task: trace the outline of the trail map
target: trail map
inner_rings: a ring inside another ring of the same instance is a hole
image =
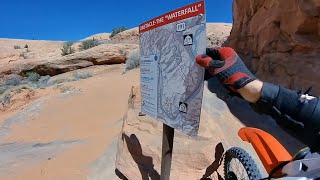
[[[203,1],[202,1],[181,8],[158,17],[140,25],[139,27],[140,33],[140,44],[141,88],[141,92],[142,98],[141,111],[166,124],[191,136],[196,136],[198,132],[200,119],[203,90],[204,69],[195,62],[196,55],[205,53],[206,43],[206,21]]]

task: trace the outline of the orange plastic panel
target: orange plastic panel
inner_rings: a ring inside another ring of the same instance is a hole
[[[289,161],[292,160],[292,157],[286,149],[271,135],[259,129],[246,127],[245,128],[241,128],[238,133],[238,134],[242,140],[251,143],[253,147],[257,153],[259,157],[267,172],[270,173],[272,169],[273,169],[281,163],[285,161]]]

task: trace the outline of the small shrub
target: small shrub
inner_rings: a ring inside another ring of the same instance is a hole
[[[119,53],[124,56],[126,56],[126,51],[122,49],[119,49]]]
[[[5,81],[4,84],[8,86],[15,86],[20,85],[22,78],[21,76],[13,74],[12,74],[8,76]]]
[[[62,93],[67,93],[75,90],[75,88],[71,86],[62,85],[58,85],[57,87],[60,91]]]
[[[57,84],[61,84],[66,82],[70,82],[73,80],[68,78],[53,79],[52,78],[47,81],[47,86],[52,86]]]
[[[45,88],[45,87],[49,86],[49,83],[48,83],[51,77],[48,75],[44,76],[41,76],[39,80],[38,81],[36,86],[39,88]]]
[[[10,103],[10,98],[9,94],[4,94],[0,96],[0,106],[1,104],[0,109],[1,109],[5,107],[6,105]]]
[[[32,82],[37,82],[40,78],[41,77],[38,73],[34,72],[27,72],[26,75],[27,75],[27,79]]]
[[[76,72],[72,75],[74,76],[74,80],[76,81],[82,79],[86,79],[93,76],[92,75],[92,74],[85,72]]]
[[[8,89],[2,94],[0,96],[0,110],[5,108],[10,104],[11,100],[12,94],[16,94],[21,93],[23,89],[28,89],[33,90],[33,88],[29,86],[25,85],[19,85],[21,86],[12,87]]]
[[[72,47],[73,43],[74,42],[68,42],[64,43],[61,49],[62,53],[60,54],[63,56],[71,54],[75,52],[74,48]]]
[[[22,48],[18,45],[14,45],[14,49],[20,49]]]
[[[20,53],[20,57],[22,57],[24,59],[28,59],[27,52],[24,51]]]
[[[3,85],[0,85],[0,96],[2,94],[12,86]]]
[[[114,28],[113,27],[112,32],[110,36],[109,37],[111,38],[115,36],[117,34],[126,30],[127,30],[129,29],[123,26],[122,27]]]
[[[82,52],[82,50],[86,50],[99,45],[101,44],[94,38],[91,39],[89,39],[81,42],[80,46],[79,44],[79,48]]]
[[[139,67],[140,63],[140,50],[138,49],[134,49],[136,50],[131,51],[128,56],[127,59],[126,63],[125,70],[126,71]]]

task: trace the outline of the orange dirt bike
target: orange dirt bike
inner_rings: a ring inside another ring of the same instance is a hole
[[[262,178],[259,170],[250,155],[244,150],[238,147],[234,147],[226,151],[224,162],[224,171],[226,180],[230,180],[247,179],[251,180],[260,179],[294,179],[305,180],[320,179],[320,154],[316,152],[312,153],[309,148],[301,149],[295,156],[291,156],[287,150],[271,135],[259,129],[246,127],[239,130],[238,134],[242,140],[251,143],[269,176],[270,177]]]

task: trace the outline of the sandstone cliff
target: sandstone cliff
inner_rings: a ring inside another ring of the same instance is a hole
[[[233,17],[234,19],[233,28],[225,46],[230,46],[236,49],[243,58],[246,63],[257,76],[263,80],[281,84],[293,89],[306,89],[310,86],[314,87],[313,93],[320,95],[319,73],[320,67],[320,0],[290,0],[286,1],[270,0],[235,0],[233,4]]]

